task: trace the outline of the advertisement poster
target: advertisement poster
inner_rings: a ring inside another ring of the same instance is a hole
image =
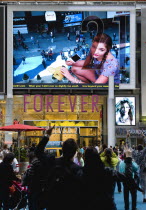
[[[119,126],[125,125],[123,126],[127,125],[125,126],[132,125],[136,125],[135,122],[135,97],[116,97],[115,100],[116,117],[116,125],[121,125]]]
[[[130,12],[126,12],[92,11],[28,11],[14,11],[13,14],[13,88],[16,89],[22,88],[33,89],[59,89],[63,88],[74,89],[98,89],[96,88],[107,89],[108,85],[109,76],[114,76],[115,88],[118,88],[120,83],[130,83],[130,31],[129,27],[130,23]]]

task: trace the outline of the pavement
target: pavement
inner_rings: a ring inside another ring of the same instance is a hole
[[[124,203],[123,192],[121,193],[118,192],[117,187],[115,190],[115,200],[117,208],[117,210],[124,210]],[[137,191],[137,209],[140,210],[146,210],[146,203],[143,203],[143,196],[141,192]],[[130,199],[129,199],[130,201],[130,205],[131,207],[131,196],[129,197]]]
[[[124,205],[123,192],[119,193],[117,189],[117,188],[116,186],[115,193],[115,201],[117,208],[117,210],[124,210]],[[143,203],[143,196],[141,192],[137,191],[137,210],[145,210],[146,208],[146,203]],[[130,209],[128,210],[131,210],[131,196],[129,200],[130,202]],[[24,210],[29,210],[28,207]],[[23,210],[25,209],[20,209]]]

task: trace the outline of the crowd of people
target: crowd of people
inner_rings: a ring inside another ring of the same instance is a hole
[[[100,146],[79,147],[74,139],[70,138],[63,142],[62,147],[62,154],[58,159],[53,155],[49,154],[44,150],[54,127],[46,129],[45,134],[37,146],[33,144],[29,151],[28,151],[29,165],[21,178],[17,176],[18,172],[14,170],[13,162],[16,159],[14,154],[8,150],[6,145],[0,153],[1,157],[0,170],[0,205],[5,210],[10,210],[8,200],[10,188],[14,180],[22,184],[21,185],[26,187],[27,191],[28,209],[32,210],[51,209],[56,209],[62,208],[66,210],[83,209],[87,210],[91,209],[110,210],[115,210],[117,209],[114,197],[115,188],[117,183],[119,193],[123,192],[123,197],[125,210],[130,210],[130,202],[132,205],[132,210],[137,210],[137,190],[143,193],[143,202],[146,202],[146,147],[139,145],[134,149],[130,147],[128,143],[123,144],[120,146],[117,145],[108,147],[104,144]],[[132,197],[131,203],[129,200],[129,192]]]

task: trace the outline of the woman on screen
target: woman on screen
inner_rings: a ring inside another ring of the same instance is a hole
[[[91,83],[106,84],[108,81],[108,77],[113,74],[116,85],[117,84],[119,84],[119,65],[117,60],[112,54],[110,51],[112,47],[112,41],[111,37],[106,34],[104,34],[98,33],[94,38],[91,46],[89,55],[87,56],[86,60],[80,60],[76,62],[75,62],[71,60],[66,61],[67,66],[72,66],[71,69],[72,73],[77,77],[75,77],[69,72],[67,68],[63,67],[61,69],[62,74],[70,81],[73,83]]]
[[[134,112],[134,107],[128,98],[126,98],[120,101],[116,104],[116,125],[135,125]]]

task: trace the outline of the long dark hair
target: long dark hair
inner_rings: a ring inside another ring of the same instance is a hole
[[[103,173],[104,169],[104,165],[100,158],[100,157],[96,149],[96,148],[89,146],[91,147],[88,147],[85,151],[85,161],[84,159],[85,163],[84,170],[86,174],[94,174],[94,175]]]
[[[107,50],[103,57],[102,61],[101,62],[98,66],[98,69],[102,69],[101,68],[106,60],[106,58],[108,54],[112,47],[112,40],[110,36],[104,33],[99,33],[94,37],[93,42],[102,43],[104,43],[106,48],[107,48]]]
[[[124,115],[122,111],[122,107],[123,108],[125,103],[127,103],[129,106],[129,110],[128,114],[131,122],[133,120],[133,116],[131,106],[128,100],[123,100],[125,101],[121,101],[121,108],[120,113],[122,118]]]
[[[110,148],[107,148],[105,151],[106,162],[111,166],[112,166],[111,163],[112,156],[112,152]]]

